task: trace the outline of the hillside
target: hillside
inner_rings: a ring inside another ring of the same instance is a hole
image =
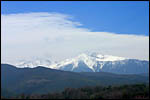
[[[17,94],[20,93],[30,94],[33,93],[45,93],[59,91],[63,90],[65,88],[70,88],[68,87],[77,88],[85,86],[94,86],[99,85],[103,86],[112,85],[131,84],[138,83],[147,83],[149,82],[149,78],[147,76],[137,75],[122,75],[109,73],[101,72],[95,72],[97,73],[91,72],[86,72],[88,73],[82,72],[78,73],[74,72],[64,71],[47,68],[39,66],[40,67],[32,68],[17,68],[14,66],[6,64],[1,64],[1,87],[5,89],[11,90],[13,92]]]

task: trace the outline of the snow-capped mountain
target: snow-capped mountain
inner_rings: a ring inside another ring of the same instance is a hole
[[[102,71],[105,72],[109,72],[121,74],[136,74],[145,73],[149,73],[149,61],[135,59],[131,59],[127,58],[114,56],[108,55],[102,55],[98,53],[94,52],[95,53],[83,53],[79,55],[76,57],[59,62],[58,63],[50,60],[50,59],[37,58],[33,59],[25,60],[18,61],[20,62],[12,65],[16,65],[14,66],[21,68],[28,67],[33,68],[39,66],[41,66],[54,69],[69,71],[80,72],[98,72]]]
[[[59,63],[49,66],[51,68],[57,69],[61,69],[62,67],[66,65],[71,64],[73,65],[72,70],[77,67],[79,66],[77,65],[81,62],[83,62],[90,68],[94,71],[93,67],[97,62],[98,61],[104,62],[105,61],[115,61],[124,60],[125,58],[113,56],[106,55],[102,55],[94,53],[93,53],[90,55],[88,55],[84,53],[80,54],[80,55],[76,57],[71,59],[67,59]],[[102,65],[101,68],[103,67]]]
[[[78,56],[74,58],[70,59],[67,59],[61,62],[54,64],[50,65],[49,68],[57,69],[62,70],[68,71],[81,72],[101,72],[99,71],[107,72],[111,72],[121,74],[133,74],[144,73],[148,73],[149,71],[149,63],[148,61],[133,59],[131,59],[120,57],[108,55],[102,55],[97,53],[85,54],[87,53],[83,53]]]
[[[14,64],[16,67],[23,68],[27,67],[32,68],[39,66],[43,66],[47,67],[54,63],[54,61],[53,63],[50,59],[36,58],[32,58],[34,59],[22,60],[21,60]]]

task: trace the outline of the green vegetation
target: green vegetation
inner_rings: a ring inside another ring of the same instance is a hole
[[[105,86],[107,87],[99,86],[90,86],[79,88],[67,88],[62,91],[63,92],[59,92],[44,94],[31,94],[29,95],[21,94],[15,97],[10,97],[13,99],[149,99],[149,85],[143,84],[134,84],[130,85],[113,86]]]
[[[54,92],[60,92],[64,90],[66,88],[80,88],[86,86],[108,86],[110,85],[117,86],[125,84],[148,83],[147,84],[149,83],[149,78],[148,76],[136,75],[122,75],[109,73],[103,72],[85,72],[77,73],[73,72],[56,70],[43,67],[29,68],[17,68],[13,66],[4,64],[2,64],[1,73],[1,88],[6,90],[10,90],[10,92],[17,94],[19,94],[24,93],[25,95],[30,94],[44,94]],[[5,92],[4,90],[4,94],[5,96]],[[11,95],[9,92],[9,96]]]

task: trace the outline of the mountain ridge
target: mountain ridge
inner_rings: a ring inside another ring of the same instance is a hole
[[[18,93],[25,93],[29,94],[34,93],[45,93],[59,91],[63,90],[65,88],[71,87],[76,88],[86,86],[93,86],[100,85],[104,86],[111,85],[132,84],[137,83],[147,83],[150,81],[149,80],[148,76],[136,75],[121,75],[112,73],[100,72],[78,72],[65,71],[53,69],[46,68],[44,67],[28,68],[17,68],[11,65],[3,64],[1,64],[1,87],[5,89],[8,89],[17,94]]]
[[[97,72],[103,71],[106,72],[112,72],[122,74],[128,73],[126,74],[143,73],[148,73],[149,67],[149,62],[144,60],[131,59],[120,57],[104,55],[104,56],[97,54],[88,55],[84,54],[82,54],[74,58],[70,59],[66,59],[66,60],[56,64],[49,66],[51,68],[63,70],[69,71],[82,72],[92,72],[90,71]]]
[[[52,61],[48,60],[43,60],[42,58],[42,61],[38,59],[38,60],[33,61],[21,62],[14,65],[21,68],[28,67],[29,67],[33,68],[38,66],[42,66],[53,69],[68,71],[79,72],[102,72],[100,71],[106,72],[110,72],[122,74],[133,74],[148,73],[149,67],[149,61],[136,59],[132,59],[121,57],[109,55],[103,55],[96,52],[92,52],[94,53],[83,53],[73,58],[67,59],[56,63],[52,63]]]

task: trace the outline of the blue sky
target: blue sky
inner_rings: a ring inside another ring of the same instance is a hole
[[[72,20],[78,21],[83,24],[82,28],[83,27],[87,28],[93,31],[97,31],[112,32],[119,34],[133,34],[144,35],[149,36],[149,2],[147,1],[128,1],[122,1],[118,2],[112,1],[113,2],[97,1],[90,1],[86,2],[82,1],[72,1],[68,2],[64,1],[49,1],[51,2],[45,1],[19,1],[21,2],[15,1],[2,1],[1,5],[2,9],[2,14],[22,13],[35,12],[54,12],[72,15],[75,18]]]

